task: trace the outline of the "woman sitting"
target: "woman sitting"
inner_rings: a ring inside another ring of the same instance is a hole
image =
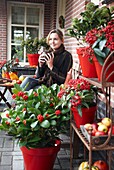
[[[33,88],[37,88],[40,84],[44,84],[48,87],[55,83],[56,83],[59,85],[64,84],[67,74],[72,67],[73,61],[72,56],[66,49],[65,51],[64,42],[63,33],[59,30],[58,29],[56,30],[57,29],[50,31],[50,32],[47,37],[47,42],[49,45],[50,46],[50,50],[48,52],[40,54],[38,65],[36,72],[36,79],[30,77],[26,77],[23,82],[22,81],[21,87],[28,91],[29,90]]]

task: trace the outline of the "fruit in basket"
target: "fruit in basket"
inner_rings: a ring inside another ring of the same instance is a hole
[[[112,122],[110,118],[106,117],[104,118],[103,118],[101,122],[108,127],[111,126],[111,122]]]
[[[19,78],[20,81],[23,81],[25,78],[22,74]]]
[[[102,131],[97,131],[99,130],[96,131],[94,136],[102,136],[106,135],[106,133]]]
[[[99,160],[97,161],[92,165],[98,167],[99,169],[100,170],[109,170],[109,166],[108,165],[105,161],[101,160]]]
[[[89,170],[89,163],[87,162],[82,162],[79,166],[78,170]],[[91,170],[99,170],[99,168],[95,166],[93,166],[92,165]]]
[[[98,126],[98,131],[107,133],[108,131],[108,127],[106,125],[102,124]]]
[[[88,123],[84,125],[84,128],[88,131],[91,127],[92,129],[92,124]]]
[[[18,76],[13,72],[10,72],[9,75],[11,80],[18,80]]]
[[[86,162],[82,162],[79,166],[78,170],[88,170],[89,168],[89,164],[86,160]]]
[[[114,124],[112,127],[112,135],[114,135]],[[111,132],[111,126],[108,130],[108,136]]]

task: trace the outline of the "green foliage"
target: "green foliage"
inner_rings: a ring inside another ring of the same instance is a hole
[[[85,36],[87,32],[95,28],[100,28],[106,26],[108,22],[112,19],[114,13],[114,9],[113,8],[109,8],[106,6],[104,6],[100,8],[99,8],[98,4],[97,6],[93,3],[91,2],[86,5],[86,9],[85,11],[80,13],[81,18],[80,19],[78,18],[73,18],[72,20],[72,24],[70,28],[68,28],[68,34],[66,35],[76,38],[78,40],[82,40],[84,41]]]
[[[49,88],[44,85],[40,86],[39,88],[35,90],[31,89],[30,91],[25,91],[17,84],[15,84],[13,90],[12,89],[13,94],[12,96],[15,100],[15,107],[10,109],[5,109],[7,110],[0,114],[2,118],[1,122],[0,127],[1,130],[5,130],[8,134],[13,136],[16,140],[17,138],[20,145],[21,146],[25,146],[29,148],[32,147],[32,148],[43,147],[47,147],[52,145],[57,138],[58,140],[58,135],[67,131],[67,125],[70,118],[70,107],[69,100],[64,99],[60,99],[56,96],[60,90],[60,85],[59,87],[56,83],[50,87]]]
[[[41,47],[42,46],[46,48],[47,50],[49,47],[50,46],[46,43],[46,39],[45,38],[39,39],[37,37],[33,39],[30,37],[28,37],[26,41],[23,40],[21,44],[22,50],[25,46],[26,50],[26,52],[30,54],[34,54],[39,52],[38,51]]]

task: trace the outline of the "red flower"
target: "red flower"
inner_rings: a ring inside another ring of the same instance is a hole
[[[55,112],[56,116],[60,115],[61,113],[61,111],[60,110],[56,110]]]
[[[58,98],[60,98],[64,95],[65,91],[64,89],[61,89],[59,93],[57,95]]]
[[[35,92],[33,93],[35,97],[39,96],[37,95],[39,94]]]
[[[26,120],[23,120],[23,124],[26,125]]]
[[[28,100],[28,96],[24,94],[23,96],[22,96],[24,100]]]
[[[6,121],[5,123],[8,125],[10,125],[10,122]]]
[[[9,113],[6,113],[6,117],[9,118]]]
[[[23,97],[24,93],[25,92],[19,91],[18,94],[19,97]]]
[[[41,122],[45,119],[44,118],[40,113],[37,117],[38,121]]]
[[[22,111],[26,111],[28,109],[24,108],[23,107]]]
[[[16,121],[20,121],[20,117],[17,116],[16,119]]]
[[[18,96],[15,94],[13,94],[12,97],[14,99]]]

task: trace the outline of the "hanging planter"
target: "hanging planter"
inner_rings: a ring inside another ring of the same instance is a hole
[[[55,144],[56,145],[52,147],[42,148],[35,148],[27,149],[26,147],[22,147],[20,148],[22,152],[24,160],[24,164],[25,170],[53,170],[54,163],[56,159],[57,153],[59,152],[60,148],[60,144],[61,144],[60,140],[57,140]]]
[[[86,51],[86,47],[81,47],[76,49],[80,63],[80,66],[82,71],[82,75],[89,78],[96,78],[97,76],[96,70],[95,67],[94,62],[91,63],[89,60],[89,55],[88,57],[85,53]]]

